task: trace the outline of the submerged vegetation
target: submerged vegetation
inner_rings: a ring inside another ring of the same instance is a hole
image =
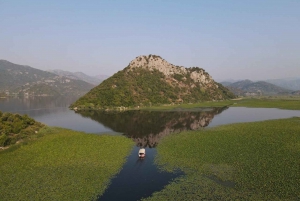
[[[19,141],[22,140],[30,138],[36,138],[39,130],[41,128],[44,126],[42,123],[38,122],[26,115],[22,115],[9,113],[2,113],[0,110],[0,147],[3,147],[8,146],[14,144]]]
[[[297,200],[300,196],[300,173],[299,169],[300,165],[300,117],[295,118],[249,123],[244,123],[227,125],[205,130],[179,133],[164,138],[158,146],[158,154],[156,162],[164,169],[171,171],[178,168],[187,174],[166,186],[164,190],[154,193],[152,197],[144,200],[250,200]]]
[[[1,180],[0,184],[1,200],[93,200],[99,195],[103,194],[111,179],[120,169],[125,161],[125,157],[129,154],[133,144],[131,140],[121,136],[95,135],[78,132],[65,129],[45,127],[39,132],[45,136],[27,144],[20,144],[0,152],[0,176]]]

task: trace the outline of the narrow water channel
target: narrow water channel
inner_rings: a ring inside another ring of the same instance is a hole
[[[219,113],[228,108],[211,108],[194,111],[159,112],[143,111],[127,111],[122,113],[118,112],[102,112],[92,111],[79,113],[84,117],[88,117],[117,132],[121,132],[127,137],[132,139],[136,144],[119,174],[116,175],[111,181],[111,183],[103,195],[98,198],[99,201],[116,201],[123,200],[134,201],[151,196],[155,192],[161,190],[174,179],[184,174],[182,172],[170,173],[162,171],[155,165],[154,160],[156,153],[156,146],[162,138],[173,133],[177,133],[186,130],[197,130],[208,125],[214,116]],[[140,147],[146,148],[146,157],[143,159],[139,159],[138,152]]]
[[[146,157],[143,159],[139,159],[138,154],[139,147],[135,146],[119,174],[111,180],[111,184],[108,188],[103,195],[98,198],[98,201],[132,201],[139,200],[144,197],[145,198],[150,196],[153,192],[162,190],[164,186],[165,186],[175,178],[183,174],[182,172],[172,173],[164,172],[160,171],[154,163],[154,159],[156,154],[156,148],[146,148]]]

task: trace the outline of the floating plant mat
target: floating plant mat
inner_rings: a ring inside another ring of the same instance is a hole
[[[164,200],[166,197],[169,200],[193,200],[206,199],[233,200],[237,199],[252,200],[294,200],[300,198],[300,173],[299,169],[300,165],[300,130],[299,117],[286,119],[272,120],[259,122],[234,124],[198,131],[192,131],[171,135],[163,139],[157,147],[158,155],[156,159],[156,163],[166,170],[181,169],[187,174],[168,185],[164,190],[154,193],[153,196],[144,200]]]
[[[119,172],[133,146],[133,142],[129,139],[121,136],[95,135],[64,129],[50,129],[46,131],[47,135],[37,140],[26,145],[21,146],[16,149],[10,149],[0,152],[0,188],[1,200],[90,200],[95,199],[98,195],[103,193],[107,187],[111,178]]]

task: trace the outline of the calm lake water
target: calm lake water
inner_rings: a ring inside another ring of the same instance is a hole
[[[113,112],[86,111],[78,113],[68,109],[68,106],[75,101],[79,97],[32,97],[28,98],[18,98],[0,99],[0,110],[4,112],[10,112],[23,114],[27,114],[36,120],[44,123],[50,126],[57,126],[85,132],[98,134],[105,133],[109,133],[113,135],[124,135],[133,140],[136,144],[123,167],[120,173],[113,178],[110,186],[104,194],[98,200],[136,200],[149,196],[154,192],[160,190],[172,180],[182,174],[180,172],[173,174],[160,171],[154,164],[154,158],[156,154],[156,146],[163,137],[168,135],[186,130],[197,130],[209,127],[225,124],[241,122],[248,122],[282,118],[287,118],[295,116],[300,116],[300,111],[259,108],[198,108],[190,110],[167,111],[163,112],[155,111],[135,111]],[[137,154],[140,147],[146,148],[146,156],[144,160],[139,159]]]

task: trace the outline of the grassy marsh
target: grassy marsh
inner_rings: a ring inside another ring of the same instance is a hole
[[[276,108],[283,109],[296,110],[300,110],[300,97],[262,97],[260,98],[242,98],[233,100],[215,101],[209,101],[192,104],[168,105],[160,106],[156,106],[141,108],[143,110],[168,110],[185,109],[189,109],[201,107],[222,107],[226,106],[233,107],[242,107],[263,108]]]
[[[121,136],[95,135],[64,129],[48,127],[41,131],[48,134],[34,141],[28,142],[27,145],[18,145],[9,149],[0,152],[0,174],[1,180],[0,184],[1,200],[91,200],[95,199],[97,195],[102,195],[110,180],[120,169],[125,161],[126,156],[130,153],[133,143],[131,140]]]
[[[164,138],[157,147],[158,153],[156,161],[162,168],[171,171],[175,169],[180,169],[184,171],[186,175],[169,184],[164,190],[154,193],[152,197],[144,200],[296,200],[300,198],[300,117],[295,118],[236,124],[221,126],[211,129],[179,133]]]
[[[141,110],[169,110],[186,109],[191,109],[201,107],[221,107],[228,106],[234,104],[234,101],[230,100],[227,100],[223,101],[218,101],[214,102],[212,101],[207,101],[198,103],[188,104],[183,104],[177,105],[179,104],[169,105],[156,106],[141,108]]]
[[[234,104],[230,106],[239,107],[244,107],[263,108],[276,108],[283,109],[296,110],[300,110],[300,99],[294,98],[287,98],[283,99],[279,98],[261,98],[259,99],[254,98],[250,99],[243,99],[235,101],[234,100]]]

